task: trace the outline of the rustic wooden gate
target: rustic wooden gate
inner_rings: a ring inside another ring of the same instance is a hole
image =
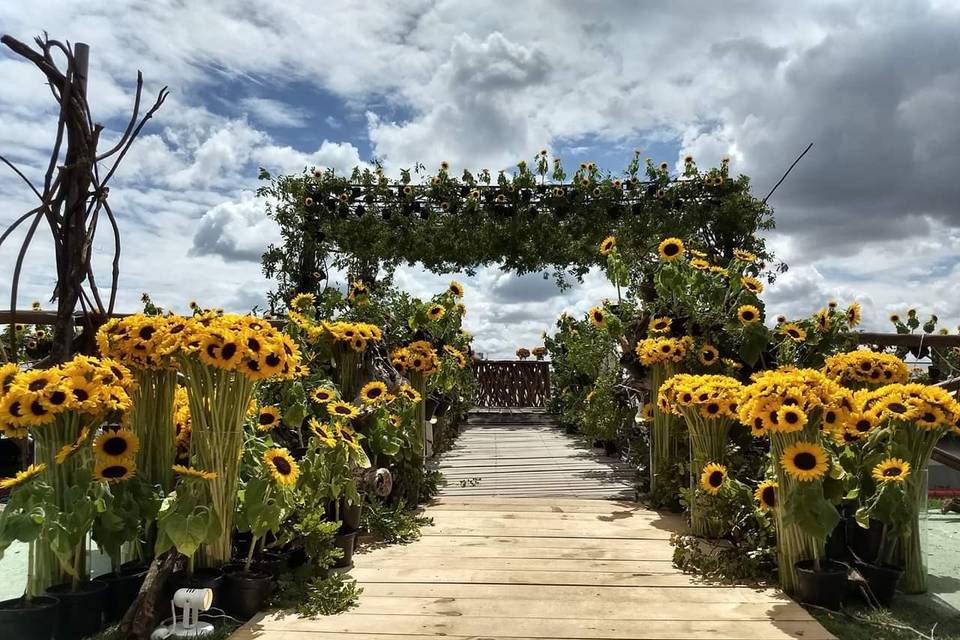
[[[482,360],[474,364],[478,382],[477,406],[484,407],[545,407],[550,395],[549,363],[542,361],[500,361]]]

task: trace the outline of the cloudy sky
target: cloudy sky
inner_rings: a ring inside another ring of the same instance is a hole
[[[868,328],[887,328],[887,314],[911,306],[939,315],[952,329],[960,320],[960,267],[960,4],[952,0],[904,0],[704,3],[576,2],[567,0],[475,3],[415,0],[385,2],[204,0],[8,0],[0,5],[0,30],[26,41],[46,29],[54,37],[92,45],[90,99],[96,119],[108,126],[105,147],[125,120],[137,68],[144,72],[150,92],[169,84],[172,95],[129,156],[110,194],[124,235],[120,308],[135,311],[140,291],[149,291],[160,304],[183,311],[189,299],[242,311],[262,301],[270,285],[260,274],[259,255],[278,233],[253,195],[258,165],[285,172],[316,165],[343,170],[379,157],[391,173],[420,161],[432,168],[447,159],[453,170],[508,167],[546,147],[570,164],[588,160],[619,173],[637,147],[654,160],[676,163],[688,152],[704,167],[729,154],[734,171],[751,175],[756,192],[763,196],[809,141],[815,146],[773,198],[778,227],[768,238],[791,270],[765,293],[769,315],[807,315],[831,298],[862,303]],[[550,280],[487,269],[463,281],[480,352],[509,355],[519,346],[533,346],[562,310],[582,311],[610,293],[596,273],[568,292],[558,292]],[[51,98],[36,68],[0,50],[0,152],[35,174],[43,164],[56,126]],[[40,237],[29,256],[20,303],[48,298],[54,280],[47,237]],[[0,169],[0,230],[29,206],[28,192],[11,172]],[[450,279],[408,270],[398,274],[398,285],[425,296]],[[17,241],[0,249],[0,300],[7,300]],[[101,271],[109,271],[109,246],[96,247]]]

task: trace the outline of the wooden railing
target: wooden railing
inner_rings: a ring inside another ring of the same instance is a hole
[[[545,407],[550,397],[550,386],[549,363],[541,361],[501,361],[481,360],[474,364],[478,385],[476,404],[481,407]]]

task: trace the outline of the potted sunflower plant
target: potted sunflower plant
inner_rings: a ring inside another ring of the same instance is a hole
[[[830,457],[828,441],[833,439],[833,430],[826,426],[822,429],[824,415],[832,412],[838,424],[844,424],[850,412],[850,393],[816,370],[787,368],[756,373],[752,383],[744,388],[739,409],[740,420],[751,428],[755,435],[769,437],[772,483],[761,484],[757,491],[773,489],[776,505],[772,508],[777,535],[777,564],[781,586],[788,593],[797,595],[805,602],[834,609],[839,607],[846,593],[847,573],[845,565],[824,558],[826,540],[841,518],[830,497],[836,492],[831,484],[842,481],[843,471]]]
[[[225,578],[225,602],[227,611],[236,618],[243,620],[249,619],[261,609],[268,598],[272,572],[260,570],[253,560],[259,543],[262,547],[266,534],[277,534],[292,505],[292,492],[296,485],[299,474],[299,467],[284,447],[267,447],[263,452],[258,467],[251,477],[247,478],[238,494],[238,503],[235,521],[238,531],[250,534],[250,543],[241,564],[227,571]]]
[[[129,410],[133,380],[128,369],[113,360],[77,356],[70,361],[50,369],[19,372],[6,366],[0,406],[0,421],[21,436],[29,434],[34,438],[38,467],[44,470],[43,482],[52,489],[45,495],[41,528],[31,543],[32,562],[30,592],[45,589],[60,601],[56,624],[58,637],[80,637],[99,631],[106,583],[88,580],[85,542],[97,513],[103,509],[103,482],[121,481],[132,475],[134,468],[130,446],[135,446],[135,437],[129,430],[108,428],[98,436],[101,425]],[[98,444],[96,457],[92,445],[95,437]]]

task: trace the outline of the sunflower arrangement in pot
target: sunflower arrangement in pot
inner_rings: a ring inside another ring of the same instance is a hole
[[[130,394],[136,385],[128,368],[113,360],[79,356],[55,368],[20,371],[15,364],[0,365],[0,429],[5,437],[22,438],[29,435],[35,443],[36,463],[13,478],[0,480],[0,486],[12,490],[11,502],[0,517],[0,550],[16,539],[30,543],[30,562],[27,595],[36,595],[44,588],[68,581],[74,591],[86,575],[84,542],[96,515],[103,483],[119,482],[130,477],[135,471],[134,455],[139,445],[135,433],[118,427],[122,414],[131,408]],[[13,522],[25,525],[24,516],[32,522],[28,527],[13,526]],[[26,513],[16,506],[29,508]]]
[[[426,416],[426,410],[425,403],[418,401],[426,396],[426,384],[427,378],[437,372],[440,366],[440,360],[437,352],[431,343],[425,340],[417,340],[404,347],[400,347],[393,350],[390,355],[391,364],[410,381],[409,390],[406,394],[410,400],[415,402],[415,412],[414,416],[415,424],[420,426],[415,430],[418,432],[425,428]],[[424,434],[418,433],[414,435],[417,439],[416,444],[426,456],[426,443]]]
[[[842,470],[831,462],[829,448],[837,429],[846,423],[852,411],[851,393],[818,371],[788,367],[754,374],[752,383],[744,388],[739,409],[740,422],[750,427],[756,437],[769,437],[772,479],[762,483],[757,492],[762,505],[776,504],[772,509],[777,532],[777,561],[781,585],[789,594],[800,592],[800,571],[805,576],[828,569],[840,572],[845,585],[846,573],[821,564],[826,539],[839,521],[839,514],[829,496],[833,491],[825,485],[839,480]]]
[[[291,337],[277,330],[262,318],[229,314],[204,313],[186,320],[175,356],[184,375],[189,404],[191,464],[218,474],[206,484],[213,510],[221,525],[221,534],[202,549],[202,563],[218,566],[230,559],[232,527],[240,458],[244,437],[243,425],[251,404],[256,386],[263,381],[294,378],[302,373],[299,348]]]
[[[886,554],[880,561],[903,568],[900,589],[908,593],[921,593],[927,591],[927,571],[924,547],[925,523],[920,522],[925,510],[927,491],[927,470],[934,447],[949,431],[957,432],[957,424],[960,419],[960,405],[949,392],[939,387],[917,384],[891,384],[858,395],[859,402],[853,419],[862,425],[857,430],[867,433],[863,447],[862,489],[864,506],[858,514],[858,522],[865,527],[871,517],[883,523],[887,533],[882,550]]]
[[[740,398],[743,390],[741,383],[734,378],[720,375],[699,375],[679,374],[667,380],[660,388],[657,402],[661,411],[670,412],[684,419],[688,430],[690,446],[690,494],[689,505],[692,531],[695,535],[707,537],[718,537],[724,534],[727,523],[709,517],[699,504],[703,497],[717,495],[722,489],[726,476],[725,462],[729,431],[737,421]]]

